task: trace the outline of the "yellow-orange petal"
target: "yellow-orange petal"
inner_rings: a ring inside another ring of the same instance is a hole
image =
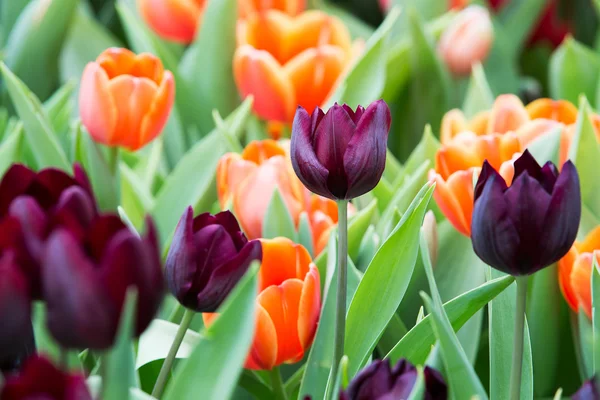
[[[283,56],[285,38],[294,20],[294,19],[283,13],[275,10],[268,10],[264,12],[251,14],[247,19],[238,21],[236,34],[238,46],[249,45],[257,50],[263,50],[269,53],[279,64],[283,64],[287,59]]]
[[[592,305],[591,290],[591,275],[593,263],[593,253],[583,253],[578,257],[573,265],[570,278],[572,287],[578,302],[578,307],[584,310],[588,317],[591,318]]]
[[[82,123],[86,128],[88,132],[94,140],[101,143],[108,144],[114,133],[117,123],[117,107],[115,102],[109,89],[109,79],[106,73],[98,63],[93,62],[87,64],[84,70],[80,84],[79,99],[79,110]]]
[[[579,257],[579,253],[574,245],[569,251],[558,263],[558,274],[559,286],[568,305],[575,311],[578,309],[578,301],[571,283],[571,274],[575,260]]]
[[[218,197],[221,208],[224,209],[231,200],[236,188],[240,186],[244,180],[256,170],[257,166],[254,162],[245,160],[238,153],[227,153],[221,157],[217,165],[216,180]]]
[[[277,141],[269,139],[264,140],[250,142],[244,149],[242,153],[242,158],[259,165],[268,159],[277,155],[286,156],[286,151]]]
[[[293,242],[287,238],[280,237],[272,239],[260,239],[262,248],[263,255],[258,277],[259,283],[259,292],[272,285],[279,285],[288,279],[303,279],[308,272],[312,261],[309,252],[301,245]]]
[[[261,304],[257,300],[256,309],[256,324],[253,342],[245,364],[245,368],[255,370],[270,370],[276,365],[278,352],[278,342],[277,331],[273,322],[269,314]]]
[[[567,125],[575,123],[577,116],[577,109],[571,102],[564,100],[554,100],[547,98],[543,98],[541,99],[537,99],[526,106],[526,110],[531,120],[541,118],[557,121]]]
[[[329,96],[346,65],[346,56],[343,50],[338,47],[332,46],[322,46],[318,48],[308,49],[292,59],[284,66],[284,70],[294,88],[297,104],[312,112],[318,106],[322,106],[325,101]]]
[[[304,279],[299,305],[298,322],[298,337],[303,350],[309,348],[314,338],[321,310],[320,279],[319,273],[315,265],[311,263],[309,271]]]
[[[462,111],[458,109],[453,109],[445,114],[442,120],[441,127],[440,139],[442,144],[446,144],[454,137],[461,132],[467,130],[467,121]]]
[[[471,167],[481,166],[483,159],[479,149],[477,136],[472,132],[466,131],[460,133],[450,141],[444,145],[437,151],[435,161],[435,171],[440,174],[443,179],[448,179],[452,173],[461,170],[465,170]]]
[[[110,80],[119,75],[126,74],[132,69],[136,62],[136,54],[130,50],[125,48],[112,47],[105,50],[97,57],[96,61],[106,72]]]
[[[503,133],[516,130],[530,119],[528,114],[520,99],[516,96],[511,94],[499,95],[493,105],[488,122],[487,133]]]
[[[266,51],[253,49],[251,46],[245,45],[236,50],[234,58],[234,78],[240,94],[243,99],[251,94],[254,98],[253,109],[263,119],[285,122],[292,121],[296,108],[295,91],[291,82],[275,59]]]
[[[479,173],[480,168],[472,168],[467,170],[454,172],[446,181],[432,170],[429,173],[429,179],[436,181],[436,187],[433,195],[436,202],[442,212],[453,226],[461,233],[466,236],[470,236],[474,194],[473,187],[473,175]]]
[[[137,0],[138,8],[145,22],[160,36],[165,39],[182,43],[189,43],[194,39],[196,31],[199,27],[199,21],[207,2],[206,0]]]
[[[487,128],[490,115],[490,111],[484,111],[475,115],[472,119],[468,124],[468,130],[473,132],[478,135],[483,135],[487,133]]]
[[[256,12],[260,12],[272,9],[281,11],[291,16],[297,15],[305,9],[305,0],[239,0],[240,18],[246,18]]]
[[[600,226],[598,226],[595,228],[586,235],[585,239],[581,242],[576,243],[577,250],[581,253],[591,253],[596,250],[600,250]]]
[[[175,95],[175,83],[173,75],[169,70],[163,73],[163,80],[158,88],[153,100],[146,112],[141,123],[140,131],[137,144],[130,150],[136,150],[144,146],[156,138],[164,128],[166,124],[174,103]]]

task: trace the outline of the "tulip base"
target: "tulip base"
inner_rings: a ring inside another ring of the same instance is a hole
[[[524,327],[526,308],[527,284],[527,276],[516,277],[517,293],[515,319],[515,326],[513,350],[510,391],[511,395],[510,400],[519,400],[520,396],[523,358],[524,338]]]
[[[270,373],[271,380],[273,393],[276,400],[287,400],[287,397],[280,371],[279,367],[274,367],[269,371]]]
[[[333,361],[330,377],[336,378],[337,373],[337,369],[344,354],[345,325],[346,311],[347,285],[347,269],[348,247],[347,214],[348,202],[343,200],[337,201],[338,211],[338,240],[337,263],[337,295],[336,310],[335,339]]]
[[[165,385],[180,346],[190,325],[195,314],[193,310],[186,309],[170,349],[160,371],[152,393],[153,398],[159,399],[164,391]]]

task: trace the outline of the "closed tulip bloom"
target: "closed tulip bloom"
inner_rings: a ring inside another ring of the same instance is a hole
[[[594,378],[588,380],[584,382],[580,389],[570,398],[573,400],[596,400],[600,399],[600,389],[597,378],[593,377]]]
[[[156,138],[163,128],[168,118],[174,101],[175,85],[172,73],[164,70],[161,60],[150,53],[136,54],[125,48],[108,48],[93,62],[88,63],[84,70],[80,84],[79,101],[80,116],[84,126],[95,141],[108,146],[119,146],[131,151],[138,150]]]
[[[269,10],[278,10],[291,16],[295,16],[301,13],[306,7],[306,0],[239,0],[238,5],[241,18],[247,18],[252,14],[258,12],[263,12]]]
[[[376,360],[359,372],[340,395],[340,400],[375,400],[408,399],[415,385],[418,376],[416,368],[405,359],[400,359],[392,369],[388,359],[385,360]],[[446,400],[448,396],[447,385],[439,372],[427,366],[424,369],[425,387],[423,400]]]
[[[529,275],[560,260],[570,249],[577,235],[581,214],[581,198],[578,174],[574,165],[569,161],[565,163],[560,174],[550,161],[541,168],[527,150],[514,162],[514,177],[510,186],[490,164],[485,162],[475,188],[471,236],[475,253],[487,264],[503,272],[516,276]]]
[[[43,286],[47,309],[47,324],[52,335],[62,347],[78,349],[87,348],[98,350],[107,349],[113,345],[128,287],[137,289],[137,303],[134,335],[138,336],[146,329],[158,310],[164,294],[164,281],[155,229],[151,220],[147,220],[146,233],[142,238],[127,228],[118,216],[108,214],[97,217],[81,237],[66,228],[58,228],[52,233],[47,242],[43,266]]]
[[[302,106],[298,108],[292,129],[291,152],[292,165],[298,177],[306,187],[314,193],[335,200],[351,199],[362,195],[373,189],[381,178],[385,165],[387,142],[391,121],[390,111],[383,99],[370,104],[366,110],[360,106],[355,111],[346,105],[341,106],[336,103],[326,114],[318,107],[311,116]]]
[[[227,211],[213,215],[205,213],[193,218],[193,208],[188,207],[178,225],[166,260],[165,271],[168,286],[171,292],[184,306],[197,312],[214,312],[248,269],[252,261],[261,259],[262,253],[260,242],[256,240],[249,241],[242,232],[233,214]]]
[[[263,119],[280,122],[288,124],[292,122],[297,104],[310,110],[323,105],[334,89],[339,77],[349,64],[352,57],[352,47],[349,32],[340,20],[317,10],[304,12],[294,18],[277,10],[270,10],[253,14],[238,24],[238,45],[233,62],[234,76],[240,95],[244,98],[250,95],[254,97],[253,108],[255,113]]]
[[[0,398],[3,400],[25,400],[36,399],[59,400],[92,400],[92,397],[87,387],[84,375],[78,374],[68,374],[62,371],[52,364],[47,358],[40,356],[34,356],[26,362],[21,372],[17,375],[7,376],[4,385],[0,391]]]
[[[192,42],[195,37],[197,29],[199,29],[199,22],[206,6],[208,0],[137,0],[138,9],[147,24],[162,38],[173,41],[186,44]]]
[[[482,63],[487,57],[492,47],[494,36],[494,31],[491,19],[486,8],[477,5],[473,5],[468,7],[459,13],[451,24],[443,33],[438,44],[438,51],[451,73],[457,76],[461,76],[468,75],[471,71],[473,64]]]

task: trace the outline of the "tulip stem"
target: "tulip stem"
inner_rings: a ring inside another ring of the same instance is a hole
[[[164,391],[166,382],[170,372],[177,353],[182,342],[195,314],[193,310],[186,309],[170,349],[165,359],[151,395],[158,400]]]
[[[330,377],[336,378],[337,373],[337,369],[344,354],[345,325],[346,311],[347,285],[347,265],[348,249],[347,226],[347,201],[341,199],[338,203],[338,245],[337,260],[338,264],[337,279],[337,304],[336,311],[335,340],[333,362]]]
[[[527,276],[516,277],[517,291],[514,340],[510,388],[512,400],[519,400],[520,396],[523,358],[524,336],[524,326],[526,310],[527,282]]]
[[[285,391],[284,386],[279,367],[275,367],[270,370],[270,374],[272,385],[272,389],[276,400],[287,400],[287,396]]]

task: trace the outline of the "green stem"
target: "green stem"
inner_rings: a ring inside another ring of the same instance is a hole
[[[287,400],[287,396],[284,387],[279,367],[275,367],[270,370],[270,374],[272,385],[272,389],[276,400]]]
[[[112,176],[115,177],[118,169],[119,159],[119,147],[115,146],[114,147],[110,147],[108,151],[108,166]]]
[[[332,369],[330,375],[334,380],[337,374],[337,369],[344,354],[345,322],[346,314],[347,282],[347,260],[348,254],[347,221],[347,201],[341,199],[338,203],[338,243],[337,260],[338,264],[337,277],[337,295],[335,329],[335,340]]]
[[[523,358],[524,336],[524,327],[526,308],[527,284],[527,276],[516,277],[517,291],[514,340],[510,388],[511,400],[519,400],[521,388],[521,381]]]
[[[152,395],[154,398],[159,399],[164,390],[166,382],[170,372],[177,353],[180,346],[196,312],[186,309],[184,315],[173,342],[161,369],[153,390]]]

